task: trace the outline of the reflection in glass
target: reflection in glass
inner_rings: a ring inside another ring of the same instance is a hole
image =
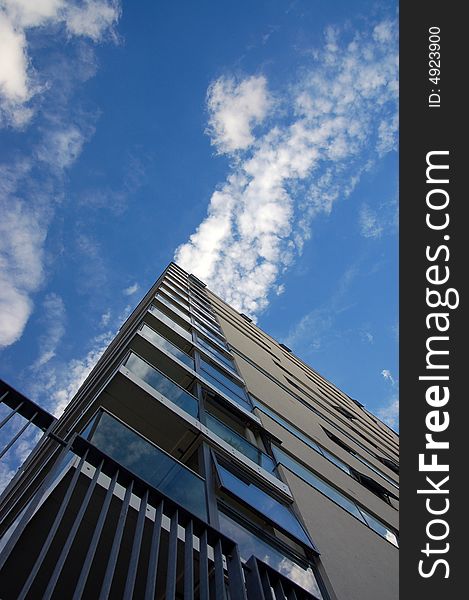
[[[178,324],[168,315],[164,313],[160,310],[155,305],[151,305],[149,309],[152,315],[169,327],[185,339],[188,337],[188,329],[185,329]]]
[[[189,308],[189,304],[182,297],[177,294],[176,290],[171,286],[165,283],[164,282],[159,289],[167,296],[179,304],[183,309],[188,310]]]
[[[91,443],[122,465],[130,470],[167,496],[194,514],[203,519],[207,519],[205,500],[205,489],[204,480],[160,449],[144,439],[136,433],[105,412],[103,413],[97,427],[91,438]]]
[[[189,316],[177,307],[176,303],[159,293],[156,296],[156,300],[157,300],[163,304],[180,317],[186,321],[189,321]]]
[[[131,353],[124,364],[127,368],[172,402],[176,404],[191,415],[197,418],[198,414],[198,403],[197,399],[162,373],[133,353]]]
[[[206,336],[220,345],[224,347],[226,347],[226,345],[222,339],[209,329],[200,322],[197,318],[193,318],[194,323],[203,333]]]
[[[223,533],[237,543],[240,551],[241,558],[246,561],[253,555],[257,558],[270,566],[292,581],[318,598],[322,599],[321,593],[312,569],[309,567],[306,569],[287,557],[273,546],[251,532],[229,517],[220,510],[219,515],[220,528]]]
[[[228,375],[226,375],[219,369],[210,363],[201,358],[200,362],[202,375],[208,380],[217,388],[237,403],[241,403],[245,405],[251,410],[251,406],[243,388],[232,380]]]
[[[266,454],[235,431],[210,414],[206,413],[207,427],[226,442],[260,466],[277,477],[275,470],[275,464],[272,458]]]
[[[335,488],[327,483],[322,479],[317,476],[308,469],[293,459],[277,447],[273,447],[274,454],[278,461],[313,487],[338,504],[348,512],[352,514],[364,523],[364,519],[355,503],[342,494]]]
[[[197,338],[197,343],[203,348],[212,356],[216,358],[233,371],[234,371],[234,368],[232,360],[226,356],[208,341],[198,335]]]
[[[335,488],[327,483],[288,455],[277,447],[273,447],[274,454],[279,463],[283,465],[306,482],[329,498],[351,514],[367,525],[382,537],[390,541],[393,545],[398,546],[397,537],[385,524],[378,520],[341,493]]]
[[[360,508],[361,511],[366,521],[370,528],[393,544],[397,547],[399,546],[397,537],[393,531],[392,531],[381,522],[364,510],[365,509]]]
[[[182,362],[192,369],[194,368],[194,363],[192,357],[187,354],[179,348],[174,344],[145,324],[144,323],[141,329],[145,336],[158,346],[161,347],[169,353],[177,358]]]
[[[309,547],[312,547],[311,542],[294,514],[289,507],[279,501],[261,489],[251,482],[242,480],[220,464],[218,464],[218,473],[221,481],[222,487],[229,491],[260,512],[263,516],[279,526],[280,528],[289,533]]]

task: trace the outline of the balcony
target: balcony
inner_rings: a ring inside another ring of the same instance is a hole
[[[207,412],[206,417],[207,427],[214,433],[241,453],[268,472],[277,477],[274,460],[269,456],[234,430],[212,415]]]
[[[114,598],[174,600],[182,597],[186,600],[269,600],[280,599],[317,600],[322,595],[309,592],[254,556],[243,562],[237,544],[151,485],[136,473],[80,436],[73,438],[60,454],[40,486],[0,542],[0,586],[3,600],[23,600],[27,598],[87,600]]]

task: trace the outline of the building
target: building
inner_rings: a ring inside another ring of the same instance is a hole
[[[202,282],[172,262],[132,313],[58,421],[5,383],[1,384],[0,397],[12,415],[22,414],[25,426],[41,428],[43,436],[0,498],[0,596],[3,600],[32,599],[179,598],[249,600],[278,598],[358,600],[397,599],[398,436],[390,429],[258,327],[211,292]]]

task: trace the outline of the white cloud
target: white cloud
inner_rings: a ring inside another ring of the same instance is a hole
[[[42,304],[43,315],[41,319],[45,326],[45,331],[39,338],[39,345],[40,351],[38,357],[31,367],[35,372],[51,360],[56,354],[56,350],[65,333],[65,323],[66,313],[64,304],[62,298],[54,293],[49,293],[45,298]]]
[[[399,401],[397,397],[394,397],[383,407],[378,410],[377,414],[380,419],[390,427],[398,431],[399,423]]]
[[[139,287],[139,283],[135,283],[131,285],[123,290],[123,294],[127,296],[130,296],[134,294],[138,291]]]
[[[321,52],[316,52],[313,64],[303,70],[299,82],[282,96],[283,105],[273,125],[263,123],[256,138],[250,125],[265,117],[266,107],[256,113],[240,111],[239,122],[234,108],[242,83],[234,84],[232,79],[222,78],[211,85],[208,97],[210,116],[209,128],[220,151],[229,152],[235,160],[226,181],[213,193],[206,217],[187,241],[176,249],[175,261],[204,280],[215,292],[242,312],[253,316],[267,307],[269,294],[276,290],[278,278],[291,264],[311,234],[311,222],[320,213],[329,213],[337,200],[348,196],[376,157],[382,136],[382,124],[393,120],[397,107],[396,31],[394,23],[391,38],[387,34],[390,24],[386,22],[372,38],[358,33],[346,43],[337,31],[329,30],[326,36],[326,48]],[[235,123],[232,130],[227,130],[226,123]],[[265,79],[261,89],[267,90]]]
[[[8,346],[20,338],[33,309],[33,296],[44,282],[44,252],[48,228],[64,189],[64,170],[71,167],[81,152],[84,144],[94,131],[93,121],[97,118],[76,106],[71,110],[77,86],[95,73],[96,65],[91,43],[82,40],[74,45],[69,44],[67,56],[56,51],[52,63],[43,62],[45,72],[39,73],[34,70],[28,44],[28,35],[31,28],[40,28],[40,34],[45,38],[51,34],[57,35],[59,43],[71,35],[85,36],[95,42],[103,39],[112,29],[120,13],[117,1],[79,2],[61,0],[3,0],[0,9],[0,125],[25,128],[34,113],[37,117],[30,123],[35,126],[29,152],[0,165],[0,301],[0,347]],[[42,353],[42,360],[51,359],[52,351]],[[36,96],[40,97],[40,102],[32,103]]]
[[[302,317],[295,325],[291,327],[285,341],[286,345],[294,349],[298,353],[304,353],[310,351],[316,351],[320,350],[326,340],[331,341],[332,337],[331,333],[338,315],[345,309],[343,303],[344,299],[348,297],[348,292],[351,285],[359,273],[359,263],[357,262],[349,266],[340,278],[333,294],[323,306],[316,308]],[[341,335],[334,332],[334,336]]]
[[[377,238],[381,236],[383,232],[383,227],[379,220],[377,215],[369,206],[365,205],[361,209],[359,218],[361,234],[365,237],[370,238]]]
[[[50,403],[48,408],[55,416],[59,417],[79,388],[91,371],[115,335],[115,332],[107,332],[93,339],[91,350],[82,359],[74,359],[67,363],[66,367],[48,374],[49,382],[49,393]]]
[[[267,90],[267,82],[264,76],[252,76],[237,83],[233,78],[223,77],[215,81],[209,88],[207,96],[207,104],[210,115],[207,131],[212,139],[212,144],[216,146],[219,152],[231,152],[247,148],[253,143],[252,126],[261,123],[265,118],[272,103]]]
[[[112,31],[120,15],[118,2],[111,0],[86,0],[79,2],[64,0],[3,0],[0,10],[0,125],[4,124],[16,127],[24,127],[35,112],[28,104],[37,93],[47,88],[47,81],[39,86],[38,80],[40,76],[34,69],[28,50],[28,33],[31,28],[42,27],[47,34],[46,27],[63,25],[69,36],[83,36],[97,43]]]
[[[103,327],[107,327],[110,321],[111,316],[111,312],[109,308],[106,312],[101,315],[100,326]]]
[[[109,2],[105,0],[86,0],[80,5],[71,5],[66,12],[66,23],[67,31],[73,35],[88,37],[97,43],[103,36],[107,32],[116,24],[120,14],[118,3],[114,1]]]
[[[2,217],[0,221],[0,348],[11,344],[18,340],[22,333],[33,308],[33,303],[29,295],[39,287],[43,279],[43,244],[45,239],[48,216],[46,211],[34,207],[8,193],[3,188],[0,198],[0,213]]]
[[[86,134],[84,130],[75,125],[68,125],[63,127],[51,130],[46,133],[41,143],[36,150],[36,158],[56,169],[62,170],[71,166],[78,157],[81,152],[85,139]]]
[[[361,336],[363,341],[365,341],[370,344],[373,344],[374,342],[374,337],[372,333],[368,331],[364,330],[363,329],[360,333]]]
[[[386,369],[381,370],[381,374],[385,380],[390,382],[394,386],[396,382],[391,373],[390,370]]]

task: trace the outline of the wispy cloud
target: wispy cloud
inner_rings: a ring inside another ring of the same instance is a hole
[[[376,239],[386,234],[395,233],[398,223],[397,201],[380,202],[375,209],[368,204],[363,204],[359,214],[359,224],[361,235],[367,238]]]
[[[65,0],[42,0],[38,2],[29,2],[25,0],[3,0],[0,16],[0,122],[15,127],[24,127],[34,114],[34,108],[30,101],[48,85],[48,81],[42,81],[41,74],[34,70],[28,51],[28,32],[32,29],[40,27],[44,29],[61,26],[68,36],[80,36],[89,38],[95,42],[99,41],[105,36],[111,34],[120,14],[118,3],[113,1],[99,0],[86,0],[79,4]]]
[[[390,427],[398,431],[399,421],[399,401],[398,397],[394,397],[387,402],[384,406],[377,411],[377,414],[380,419]]]
[[[334,292],[325,304],[311,311],[302,317],[296,324],[292,326],[285,340],[286,345],[298,351],[302,348],[304,350],[317,351],[323,346],[325,338],[331,339],[330,333],[333,328],[339,314],[345,310],[349,306],[343,302],[347,296],[348,290],[360,272],[359,266],[360,261],[352,263],[339,280]]]
[[[65,325],[66,313],[64,304],[62,298],[54,293],[50,293],[45,298],[42,304],[42,314],[41,321],[45,327],[45,331],[39,338],[39,356],[31,367],[35,372],[39,369],[53,358],[56,354],[57,348],[65,333]]]
[[[390,382],[393,387],[396,383],[396,382],[392,375],[390,370],[386,369],[381,370],[381,374],[385,380]]]
[[[136,293],[139,289],[139,284],[137,283],[135,283],[131,285],[123,290],[123,294],[127,296],[130,296]]]
[[[10,161],[0,165],[0,292],[0,348],[14,343],[20,338],[33,309],[33,297],[44,282],[44,248],[48,229],[58,205],[62,199],[65,173],[77,159],[85,143],[93,133],[96,116],[72,107],[77,86],[94,74],[96,69],[92,44],[114,36],[114,28],[120,13],[118,2],[100,0],[93,2],[86,0],[80,4],[63,0],[42,0],[38,2],[28,2],[24,0],[4,0],[0,9],[0,127],[9,127],[21,135],[31,134],[28,153],[16,154]],[[44,62],[41,73],[34,68],[34,57],[30,55],[28,38],[33,28],[43,36],[54,35],[58,45],[69,40],[67,58],[58,51],[48,65]]]
[[[389,369],[383,369],[380,374],[388,384],[390,384],[392,391],[392,395],[387,400],[382,403],[382,407],[377,411],[377,415],[388,425],[397,431],[399,427],[399,381],[394,377]]]
[[[379,221],[377,214],[367,205],[363,205],[360,214],[360,226],[361,232],[364,237],[371,238],[377,238],[381,236],[383,232],[383,227]]]
[[[224,77],[213,83],[208,94],[209,130],[214,144],[233,158],[233,165],[227,179],[212,195],[207,216],[187,241],[175,251],[175,260],[185,269],[196,274],[228,302],[243,312],[254,315],[266,308],[270,292],[276,291],[278,278],[292,263],[311,234],[311,222],[318,214],[330,212],[335,201],[350,194],[365,170],[369,169],[379,150],[384,153],[383,136],[391,131],[397,109],[397,66],[396,23],[387,21],[375,25],[371,36],[356,32],[352,35],[333,28],[326,30],[324,49],[311,52],[311,61],[288,91],[275,91],[277,112],[264,121],[267,106],[275,106],[267,95],[267,79],[244,79],[245,88],[256,81],[260,102],[255,103],[257,113],[240,111],[240,119],[236,118],[243,82],[234,84],[232,79]],[[226,128],[225,123],[234,123],[233,130]],[[257,132],[250,125],[258,123]]]

